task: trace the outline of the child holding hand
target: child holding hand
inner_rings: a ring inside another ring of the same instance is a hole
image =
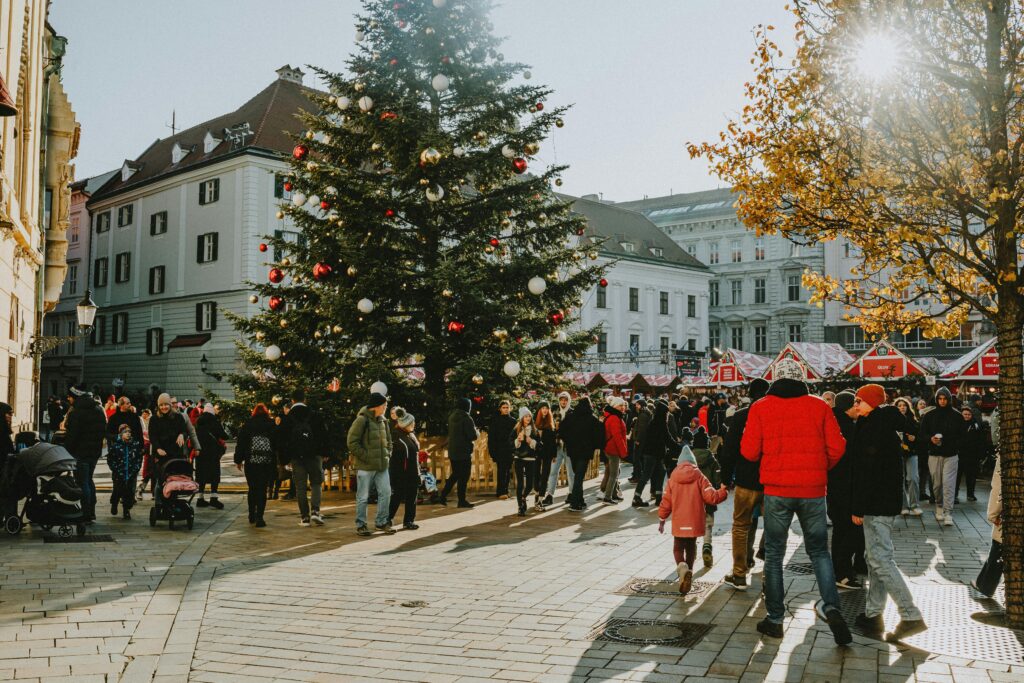
[[[705,505],[716,505],[727,499],[727,488],[723,485],[716,489],[693,461],[683,460],[672,472],[658,511],[659,521],[659,533],[664,533],[666,520],[672,516],[673,553],[677,566],[680,593],[687,594],[692,586],[692,569],[696,554],[696,539],[705,535]]]

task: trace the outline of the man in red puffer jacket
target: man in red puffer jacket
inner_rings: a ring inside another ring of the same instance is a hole
[[[766,396],[751,406],[740,446],[742,456],[749,461],[760,461],[760,481],[764,487],[765,553],[764,588],[767,617],[757,624],[758,631],[769,636],[781,638],[783,634],[784,598],[782,563],[787,547],[788,532],[794,513],[800,522],[807,553],[811,560],[822,600],[815,606],[819,616],[829,624],[837,644],[845,645],[853,639],[839,609],[839,599],[833,565],[828,550],[826,491],[829,471],[843,456],[846,444],[831,408],[822,399],[808,394],[803,366],[791,359],[783,359],[774,365],[772,371],[774,380]]]

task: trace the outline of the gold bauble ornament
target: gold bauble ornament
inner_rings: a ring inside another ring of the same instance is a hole
[[[482,385],[484,381],[484,377],[483,376],[479,374],[475,374],[472,378],[472,382],[477,385]]]
[[[453,291],[447,288],[445,288],[442,292],[442,296],[446,297],[447,298],[451,298],[453,295]]]
[[[353,86],[356,92],[362,92],[365,88],[365,84],[361,82],[356,82]]]
[[[488,244],[485,248],[485,253],[489,254],[493,254],[494,252],[494,247]]]
[[[533,142],[529,142],[524,145],[524,152],[528,155],[535,155],[539,152],[540,148],[539,143]]]
[[[495,328],[492,333],[494,337],[501,341],[505,341],[508,337],[508,331],[503,328]]]
[[[555,185],[561,187],[563,184],[563,180],[560,178],[556,178],[554,182],[555,182]]]
[[[254,336],[256,340],[262,340],[265,336],[263,332],[262,331],[259,331],[255,332]]]
[[[350,277],[354,277],[358,274],[358,270],[355,265],[350,265],[347,269],[347,275]]]
[[[314,333],[314,338],[319,340],[323,336],[321,331],[317,329]]]
[[[313,172],[317,170],[319,165],[315,162],[311,161],[306,164],[306,167],[307,171]]]
[[[436,149],[432,147],[428,147],[421,152],[420,157],[421,162],[428,165],[436,165],[442,158],[442,154]]]
[[[281,328],[286,328],[288,327],[288,323],[287,319],[282,318],[279,323]]]
[[[284,212],[279,210],[280,211],[277,211],[275,215],[278,220],[280,220],[284,218]]]
[[[429,185],[429,180],[425,178],[423,178],[419,180],[419,185],[424,186]]]
[[[556,127],[560,128],[564,127],[564,120],[560,118],[557,118],[555,122]]]
[[[290,266],[291,262],[289,258],[285,257],[281,259],[280,264],[282,267],[286,267]]]
[[[507,228],[511,227],[512,223],[510,219],[506,218],[501,221],[501,225],[503,228]]]
[[[336,334],[341,334],[343,330],[343,328],[339,325],[334,325],[332,329],[333,333]]]
[[[432,27],[428,27],[424,29],[424,33],[429,36],[434,35],[435,31]]]
[[[474,139],[478,142],[482,142],[487,140],[487,135],[485,131],[479,131],[473,135]]]
[[[274,395],[271,400],[273,405],[275,406],[280,405],[283,399],[280,395]]]
[[[590,252],[587,257],[591,260],[597,260],[598,256],[598,252]]]
[[[381,150],[382,148],[382,144],[378,142],[374,142],[371,146],[371,150],[375,152]]]
[[[312,130],[305,132],[305,138],[308,140],[312,140],[315,136],[314,132]]]

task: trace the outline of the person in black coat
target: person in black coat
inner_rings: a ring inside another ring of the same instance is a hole
[[[235,465],[244,473],[248,487],[248,505],[249,523],[261,528],[266,526],[264,515],[268,489],[277,476],[277,464],[278,428],[270,416],[266,404],[260,403],[255,406],[251,416],[239,431],[234,457]]]
[[[542,511],[544,507],[544,501],[548,495],[547,486],[553,464],[557,456],[557,434],[553,414],[547,401],[543,401],[538,405],[535,423],[537,438],[539,442],[538,451],[538,477],[537,481],[538,493],[535,507]]]
[[[948,526],[953,524],[952,515],[958,466],[958,448],[966,426],[961,414],[952,406],[953,400],[950,391],[944,386],[935,391],[935,408],[922,415],[918,440],[919,453],[927,451],[934,499],[936,520]]]
[[[964,428],[959,445],[958,452],[959,458],[954,500],[958,502],[961,480],[966,478],[967,500],[976,503],[975,488],[980,462],[988,449],[988,434],[970,406],[964,405],[960,412],[964,421]]]
[[[450,413],[448,421],[448,456],[451,468],[451,472],[438,499],[441,505],[447,505],[447,497],[457,484],[458,508],[472,508],[473,504],[468,501],[466,493],[471,470],[473,449],[479,434],[470,412],[472,407],[471,399],[463,398],[458,401],[455,409]]]
[[[13,409],[8,403],[0,403],[0,472],[5,467],[7,458],[15,454],[15,446],[13,440]]]
[[[589,396],[582,396],[558,426],[558,434],[565,444],[566,450],[573,467],[574,476],[572,490],[567,498],[570,511],[579,512],[585,509],[583,490],[583,483],[589,461],[604,446],[604,432],[603,425],[594,414]]]
[[[493,417],[489,426],[487,442],[489,455],[496,465],[496,497],[502,501],[508,498],[513,458],[513,443],[516,420],[510,413],[511,405],[509,401],[504,400],[499,403],[499,413]]]
[[[854,405],[856,398],[852,392],[846,391],[836,394],[833,411],[847,445],[846,451],[841,459],[828,473],[828,485],[826,501],[828,514],[833,526],[831,552],[837,583],[842,588],[861,588],[862,584],[858,578],[858,573],[868,573],[864,553],[864,536],[863,527],[852,523],[852,510],[853,482],[852,475],[854,458],[850,445],[853,439],[856,426]]]
[[[82,490],[82,503],[83,517],[87,522],[95,520],[96,494],[93,478],[97,462],[101,456],[107,423],[106,416],[102,407],[92,394],[73,389],[73,406],[66,420],[66,434],[64,446],[77,460],[76,478]]]
[[[642,472],[636,487],[632,503],[632,507],[646,507],[650,504],[642,499],[644,489],[649,481],[655,505],[660,505],[665,475],[664,461],[668,452],[678,452],[679,445],[671,436],[668,422],[669,418],[668,403],[661,398],[656,403],[641,449],[643,460]]]
[[[195,427],[201,451],[196,458],[196,470],[199,492],[197,507],[212,507],[223,510],[223,505],[218,498],[218,491],[221,475],[221,459],[226,451],[225,442],[229,437],[216,414],[213,403],[206,403],[203,411],[196,420]],[[205,498],[205,488],[209,484],[211,495],[208,503]]]
[[[392,450],[389,462],[389,474],[392,491],[389,506],[388,524],[392,524],[399,507],[404,503],[403,528],[407,530],[415,530],[420,527],[415,523],[417,500],[420,482],[418,455],[420,450],[419,443],[415,435],[415,417],[400,407],[395,407],[396,420],[392,429]]]

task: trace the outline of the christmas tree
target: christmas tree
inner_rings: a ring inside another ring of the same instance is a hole
[[[264,310],[252,318],[234,320],[247,339],[239,344],[248,372],[233,377],[238,401],[250,405],[303,388],[342,423],[361,405],[375,383],[384,382],[393,401],[410,409],[429,433],[442,434],[454,400],[468,395],[480,410],[501,396],[550,387],[593,341],[593,331],[574,326],[583,292],[603,283],[592,245],[580,240],[586,224],[552,189],[565,167],[534,168],[542,143],[553,127],[562,127],[565,108],[545,104],[552,91],[531,84],[526,65],[506,62],[488,19],[489,1],[411,0],[392,2],[366,0],[357,21],[355,54],[348,61],[349,76],[313,68],[329,86],[302,116],[306,131],[296,142],[285,188],[292,194],[277,216],[303,234],[297,242],[267,237],[268,251],[281,257],[268,265],[268,282],[253,283]]]

